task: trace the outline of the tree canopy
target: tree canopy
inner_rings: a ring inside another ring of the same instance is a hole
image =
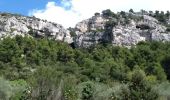
[[[5,100],[17,98],[13,100],[30,100],[34,99],[39,100],[95,100],[142,100],[155,100],[161,98],[161,97],[166,98],[170,95],[166,94],[166,95],[156,92],[155,86],[161,83],[166,82],[170,80],[170,69],[169,65],[170,59],[170,43],[168,42],[163,43],[154,41],[152,42],[141,42],[136,46],[129,49],[125,47],[112,46],[111,44],[100,44],[92,47],[86,48],[73,48],[68,44],[58,41],[51,40],[47,39],[35,39],[28,37],[17,36],[14,38],[6,38],[0,41],[0,75],[4,78],[0,78],[0,94],[1,92],[0,98],[5,98]],[[10,91],[11,88],[14,92],[12,94]]]

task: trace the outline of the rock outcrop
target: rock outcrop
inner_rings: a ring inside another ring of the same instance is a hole
[[[170,34],[166,31],[166,27],[163,25],[156,19],[148,15],[140,14],[128,13],[128,16],[130,16],[133,18],[127,19],[123,18],[120,14],[118,17],[119,18],[113,18],[115,17],[109,18],[102,15],[96,15],[89,19],[83,21],[77,24],[75,28],[76,29],[75,34],[76,32],[76,38],[75,36],[74,42],[77,47],[88,47],[103,42],[109,42],[113,44],[113,45],[124,46],[130,46],[135,45],[141,41],[150,41],[154,40],[159,41],[170,41]],[[127,20],[128,22],[125,21]],[[117,23],[112,23],[115,22]],[[123,24],[122,22],[123,20]],[[109,26],[108,24],[109,22]]]
[[[71,32],[67,30],[69,29],[64,29],[61,25],[43,20],[33,17],[29,17],[11,14],[5,13],[0,13],[0,39],[2,39],[9,36],[13,37],[17,35],[35,37],[37,38],[46,37],[51,39],[63,41],[68,43],[77,47],[86,47],[84,48],[91,46],[101,43],[110,43],[117,46],[124,46],[129,47],[133,45],[135,45],[141,41],[170,41],[170,27],[169,28],[169,29],[162,23],[159,20],[152,16],[147,13],[146,14],[142,13],[131,13],[133,12],[128,13],[122,12],[115,14],[111,12],[107,12],[108,10],[101,14],[97,13],[93,17],[78,23],[77,24],[72,30],[74,30],[73,33],[75,33],[72,37],[70,34]],[[169,25],[170,26],[170,19],[167,19],[167,26]]]
[[[7,36],[13,37],[17,35],[25,36],[42,37],[46,37],[57,40],[64,41],[70,43],[72,43],[72,37],[70,35],[69,31],[63,28],[61,25],[43,20],[33,17],[28,17],[17,15],[5,13],[1,13],[0,16],[0,38],[3,39],[5,37],[9,37]]]

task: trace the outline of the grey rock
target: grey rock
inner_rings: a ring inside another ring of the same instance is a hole
[[[74,43],[76,47],[85,47],[85,48],[101,43],[112,43],[113,45],[130,47],[134,45],[135,45],[141,41],[160,41],[164,42],[166,41],[170,41],[170,33],[166,31],[167,28],[156,19],[146,14],[138,13],[134,13],[136,14],[131,13],[132,18],[130,19],[128,23],[125,23],[126,19],[121,16],[119,16],[119,18],[104,17],[103,15],[98,15],[100,14],[93,16],[93,17],[78,23],[77,24],[74,29],[75,35],[74,37],[71,36],[69,31],[68,30],[63,28],[61,25],[43,20],[33,17],[28,17],[10,14],[8,14],[0,13],[0,38],[1,40],[6,37],[14,37],[17,35],[33,37],[47,37],[50,39],[58,40],[69,43],[69,44]],[[107,26],[109,21],[117,22],[116,25],[111,26]],[[170,23],[170,20],[167,20],[167,23]]]
[[[94,45],[95,45],[101,42],[100,40],[103,36],[104,32],[87,32],[83,34],[81,33],[79,34],[78,32],[79,35],[75,38],[74,42],[75,42],[76,47],[88,47]]]
[[[112,43],[113,45],[131,47],[129,46],[135,45],[141,41],[170,41],[170,34],[166,31],[166,27],[161,24],[160,24],[158,20],[148,15],[138,14],[133,14],[133,17],[138,18],[142,18],[138,20],[134,19],[131,19],[129,23],[125,25],[120,23],[119,21],[125,20],[124,19],[120,17],[117,25],[110,29],[109,30],[105,27],[107,22],[110,20],[106,18],[101,15],[95,16],[92,17],[92,18],[85,20],[81,22],[76,25],[76,36],[74,40],[75,45],[78,47],[86,47],[84,48],[106,41]]]
[[[34,37],[35,36],[40,37],[47,37],[51,39],[58,40],[66,42],[71,43],[73,42],[72,38],[68,30],[64,29],[61,25],[54,23],[43,20],[33,17],[28,17],[15,15],[9,14],[0,14],[0,38],[8,37],[13,37],[17,35],[25,36],[29,36],[31,37],[33,36],[32,34],[28,34],[32,31],[34,33]]]
[[[160,41],[165,42],[166,41],[170,41],[170,32],[169,34],[165,33],[160,33],[162,34],[158,33],[153,33],[152,36],[152,40]]]

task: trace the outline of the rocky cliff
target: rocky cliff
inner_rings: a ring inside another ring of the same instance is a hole
[[[103,14],[97,13],[92,17],[81,22],[77,23],[76,28],[72,28],[71,33],[75,33],[71,37],[69,29],[64,29],[61,25],[43,20],[33,17],[29,17],[11,14],[5,13],[0,13],[0,38],[2,39],[5,37],[9,37],[7,36],[13,37],[17,35],[27,36],[39,38],[44,37],[50,38],[51,39],[63,41],[68,43],[72,43],[77,47],[87,47],[95,45],[101,43],[110,43],[114,45],[121,46],[126,46],[128,47],[136,44],[141,41],[154,41],[152,40],[161,41],[170,41],[170,21],[169,16],[170,18],[170,12],[168,16],[168,14],[162,14],[138,12],[139,13],[131,12],[119,12],[115,14],[109,10],[105,10],[101,13]]]
[[[105,11],[106,13],[101,14],[97,13],[96,15],[91,18],[83,21],[77,24],[75,28],[76,37],[74,39],[75,43],[77,47],[88,47],[99,43],[108,42],[114,44],[112,45],[125,46],[129,46],[136,45],[138,42],[143,41],[154,41],[152,40],[159,41],[170,41],[170,34],[167,27],[169,22],[169,16],[166,20],[166,24],[159,21],[154,17],[148,13],[145,14],[140,12],[138,13],[131,13],[133,12],[128,13],[122,12],[115,14],[113,12],[109,11]]]
[[[2,13],[0,13],[0,38],[3,39],[4,37],[8,37],[8,36],[12,37],[17,35],[26,36],[36,37],[40,38],[42,37],[46,37],[57,40],[64,41],[70,43],[72,43],[72,39],[68,30],[64,29],[61,25],[43,20],[33,17],[27,17],[14,14]]]

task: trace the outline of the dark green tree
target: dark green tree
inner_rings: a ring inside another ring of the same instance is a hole
[[[145,100],[157,100],[158,98],[158,93],[157,95],[156,91],[154,91],[150,85],[151,84],[148,84],[145,78],[146,77],[144,72],[140,70],[135,70],[133,74],[132,73],[132,78],[129,86],[130,92],[130,96],[131,100],[142,100],[140,99]]]
[[[130,13],[134,13],[133,9],[130,9],[129,11]]]
[[[83,89],[82,94],[82,100],[93,100],[94,88],[90,83],[87,83]]]

